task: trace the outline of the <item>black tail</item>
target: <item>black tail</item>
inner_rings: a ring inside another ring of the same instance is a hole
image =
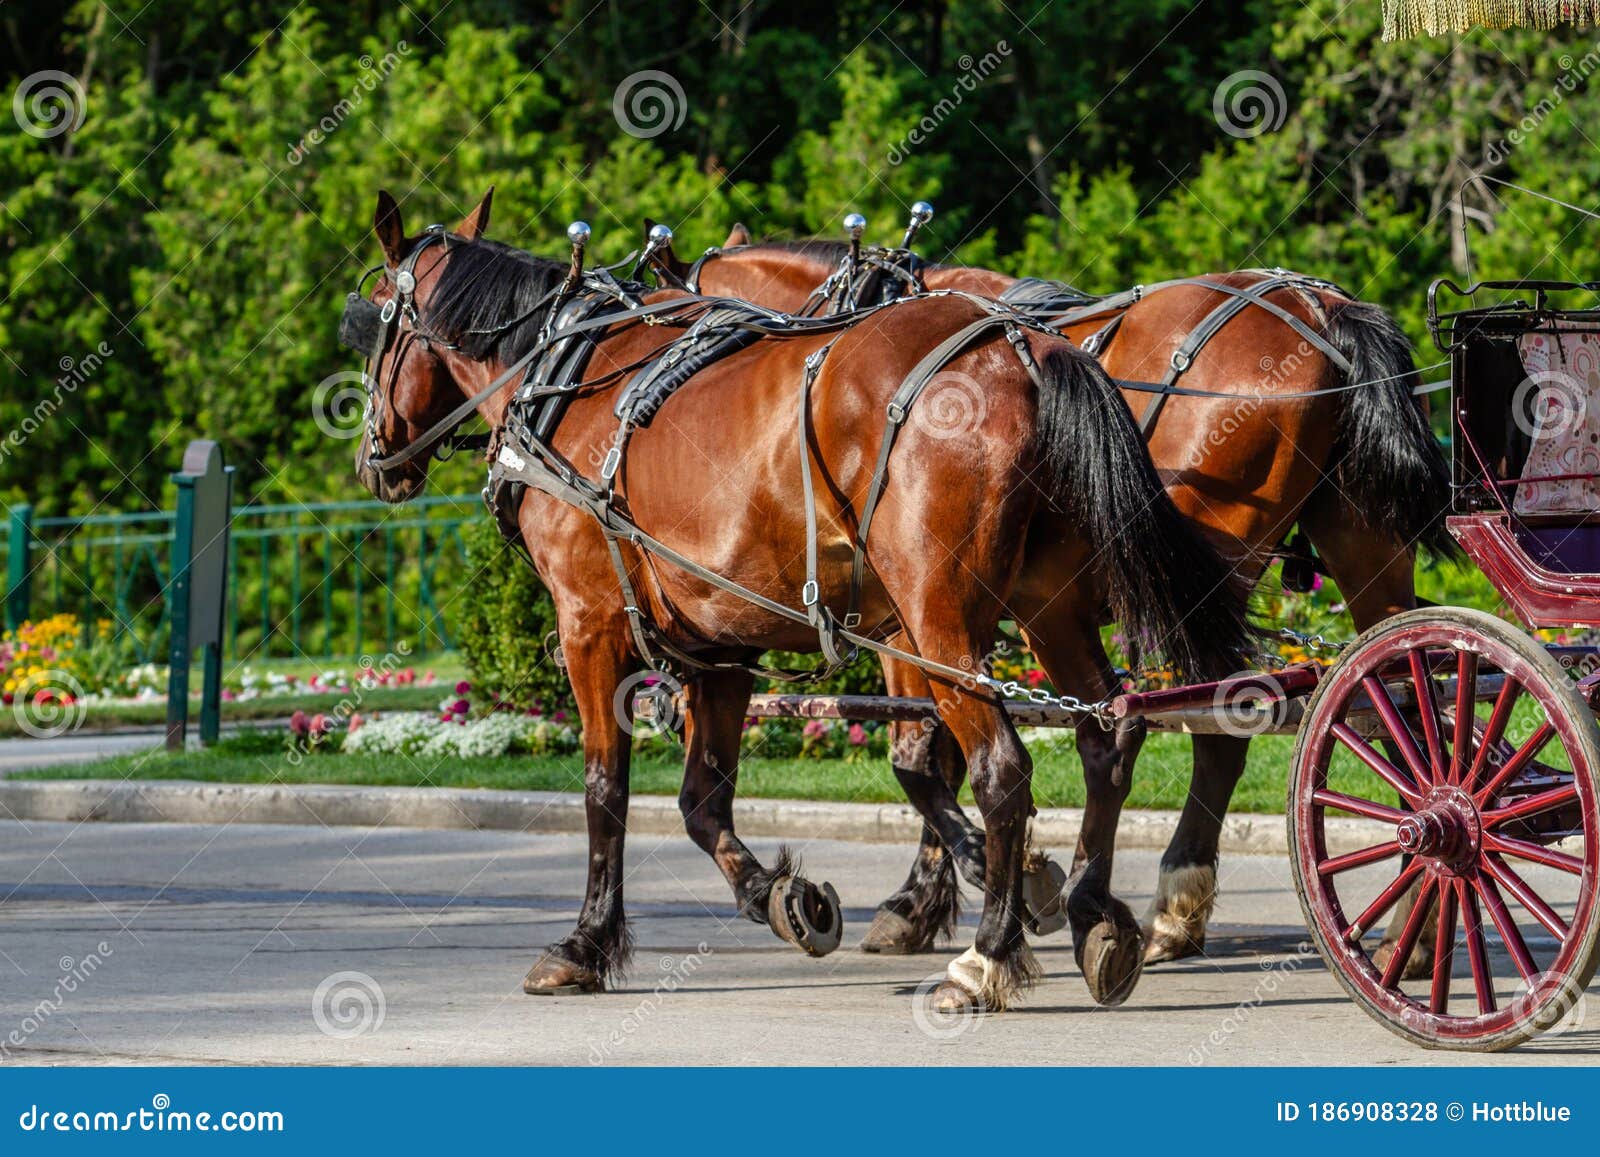
[[[1327,337],[1351,364],[1350,383],[1373,383],[1347,391],[1335,449],[1333,479],[1373,530],[1388,534],[1413,549],[1419,546],[1440,557],[1457,558],[1460,551],[1444,526],[1450,503],[1450,471],[1442,449],[1430,429],[1421,400],[1412,392],[1420,380],[1411,343],[1389,312],[1358,300],[1331,303]]]
[[[1247,591],[1194,525],[1181,514],[1164,491],[1129,410],[1096,360],[1070,347],[1053,343],[1040,361],[1045,383],[1039,401],[1039,446],[1054,487],[1054,499],[1084,531],[1098,557],[1114,613],[1128,635],[1143,649],[1158,651],[1184,676],[1195,679],[1218,678],[1241,669],[1250,634],[1247,618]]]

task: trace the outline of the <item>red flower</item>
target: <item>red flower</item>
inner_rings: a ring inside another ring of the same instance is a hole
[[[455,686],[455,693],[459,696],[464,696],[471,692],[471,684],[466,680],[461,680]]]
[[[458,699],[451,707],[451,711],[458,715],[464,715],[468,713],[470,709],[470,703],[465,699]]]
[[[864,746],[868,741],[868,737],[866,732],[860,723],[852,723],[848,732],[848,739],[850,744],[856,746]]]
[[[299,737],[306,737],[309,733],[309,723],[308,718],[303,710],[297,710],[291,715],[289,726],[292,734]]]

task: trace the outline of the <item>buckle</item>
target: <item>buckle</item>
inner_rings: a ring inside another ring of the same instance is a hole
[[[398,310],[398,297],[391,297],[391,299],[384,305],[380,314],[380,321],[387,325],[393,321]]]
[[[852,630],[859,626],[861,622],[861,614],[858,612],[852,612],[845,615],[842,621],[842,626],[848,630]]]
[[[619,446],[613,446],[608,452],[604,460],[600,471],[602,478],[609,480],[614,476],[620,465],[621,455],[621,450]]]

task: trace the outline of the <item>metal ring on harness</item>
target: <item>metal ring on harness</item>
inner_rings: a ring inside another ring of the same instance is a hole
[[[1188,370],[1192,364],[1192,356],[1180,349],[1173,352],[1170,365],[1176,373],[1182,373]]]

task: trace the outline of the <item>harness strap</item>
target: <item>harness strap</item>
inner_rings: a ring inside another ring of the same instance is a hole
[[[807,357],[800,390],[798,424],[804,511],[806,527],[806,575],[801,601],[811,625],[818,633],[820,647],[829,670],[837,670],[855,659],[857,651],[840,648],[838,636],[839,627],[831,611],[820,599],[818,524],[812,469],[809,411],[812,386],[828,353],[838,338],[834,338]],[[852,591],[852,601],[846,616],[847,625],[854,627],[858,620]]]

